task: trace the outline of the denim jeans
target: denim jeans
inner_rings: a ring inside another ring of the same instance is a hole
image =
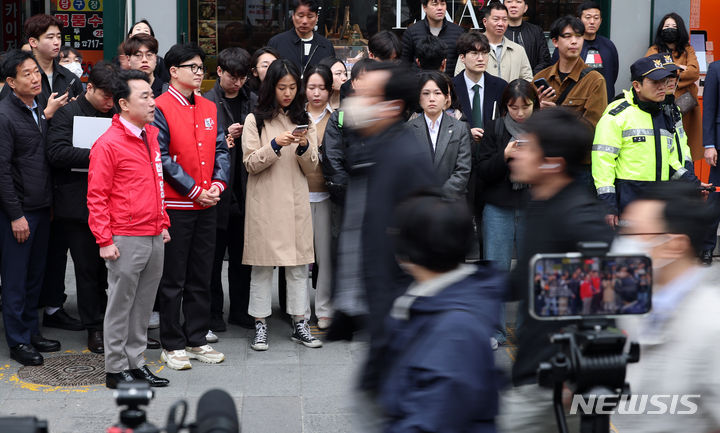
[[[484,258],[493,262],[496,268],[506,272],[510,271],[514,247],[521,245],[522,227],[525,222],[525,213],[515,208],[507,208],[486,204],[483,211],[482,230],[484,241],[483,246]],[[504,343],[506,339],[505,320],[505,307],[503,303],[500,313],[501,329],[497,330],[495,337],[499,343]]]

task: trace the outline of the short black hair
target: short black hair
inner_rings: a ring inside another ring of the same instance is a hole
[[[322,78],[325,88],[328,92],[329,96],[332,96],[333,92],[333,77],[332,72],[328,66],[320,64],[308,67],[304,75],[303,87],[307,89],[308,81],[312,75],[317,74]]]
[[[577,17],[570,15],[566,15],[556,19],[552,24],[550,30],[550,39],[558,39],[562,33],[565,28],[569,26],[577,33],[584,36],[585,31],[585,27],[581,20]]]
[[[129,81],[136,80],[142,80],[149,83],[149,77],[144,72],[137,70],[120,70],[116,76],[116,84],[113,95],[113,99],[116,106],[118,105],[120,99],[126,99],[130,96],[131,90],[129,85]]]
[[[420,41],[417,46],[417,59],[422,70],[440,70],[443,62],[447,57],[447,48],[444,42],[434,35],[429,35]]]
[[[222,70],[227,72],[231,75],[237,77],[245,77],[249,75],[251,68],[251,57],[248,51],[239,47],[231,47],[222,50],[219,54],[217,60],[217,64]]]
[[[582,119],[578,113],[563,107],[553,107],[538,111],[525,121],[525,127],[528,134],[535,135],[537,139],[545,157],[562,157],[565,161],[566,173],[574,178],[582,169],[583,163],[590,151],[594,137],[593,131],[589,123]]]
[[[601,8],[596,1],[588,0],[580,4],[577,9],[577,16],[580,17],[584,11],[591,9],[597,9],[601,11],[602,14],[602,10]]]
[[[423,87],[430,81],[434,82],[445,96],[448,97],[450,96],[450,81],[446,79],[446,75],[438,71],[426,71],[419,74],[418,79],[418,92],[422,92]]]
[[[351,71],[351,75],[350,80],[352,81],[356,79],[362,73],[367,71],[368,67],[378,61],[366,57],[361,59],[352,66]]]
[[[463,263],[471,245],[472,233],[472,219],[465,200],[453,200],[442,197],[439,191],[428,191],[415,194],[401,203],[396,210],[395,215],[396,227],[390,231],[395,234],[396,257],[400,260],[415,264],[436,272],[449,272]]]
[[[61,46],[58,57],[59,59],[63,59],[69,55],[69,52],[73,54],[81,60],[83,59],[83,57],[81,53],[76,49],[72,47],[68,46],[64,45],[66,46]]]
[[[123,47],[124,55],[131,56],[139,52],[139,51],[143,46],[147,48],[149,52],[157,54],[159,45],[157,40],[152,36],[148,34],[143,33],[139,33],[131,37],[124,41],[122,45]]]
[[[480,51],[486,53],[490,52],[490,46],[487,37],[482,33],[476,30],[472,30],[459,36],[456,45],[458,55],[465,55],[469,52],[474,51]]]
[[[55,26],[62,32],[63,26],[63,22],[54,16],[46,14],[36,14],[27,19],[24,24],[24,32],[26,37],[38,39],[42,34],[46,33],[50,26]]]
[[[404,64],[398,64],[394,62],[373,62],[367,66],[366,72],[381,71],[386,71],[391,74],[384,86],[384,101],[403,100],[405,105],[404,110],[413,109],[419,105],[419,95],[417,74]]]
[[[423,6],[427,6],[427,4],[428,4],[430,0],[421,0],[422,7]],[[441,3],[446,3],[446,0],[437,0]]]
[[[659,201],[664,203],[663,217],[667,232],[673,234],[682,234],[687,235],[695,253],[702,251],[704,242],[709,233],[709,228],[717,216],[718,208],[705,203],[696,187],[688,182],[672,181],[670,182],[655,182],[638,196],[637,200]]]
[[[368,44],[368,49],[373,55],[373,56],[382,61],[392,60],[393,56],[399,58],[402,50],[402,46],[399,38],[392,32],[388,30],[383,30],[370,37]]]
[[[17,78],[18,67],[27,60],[30,59],[36,61],[33,55],[29,52],[18,49],[14,49],[7,52],[4,57],[1,70],[3,79],[9,77]]]
[[[328,66],[328,69],[332,69],[333,66],[338,63],[342,64],[345,69],[346,73],[347,71],[347,67],[343,61],[335,57],[331,56],[324,58],[317,64]]]
[[[501,2],[499,1],[491,1],[482,10],[484,18],[489,18],[490,14],[491,14],[492,10],[500,10],[504,11],[509,14],[507,7]]]
[[[100,61],[94,65],[88,75],[88,83],[93,85],[94,88],[101,90],[109,94],[115,94],[118,77],[118,68],[110,62]]]
[[[204,63],[205,57],[205,51],[194,43],[186,43],[184,44],[178,44],[174,45],[169,49],[164,58],[164,61],[167,68],[176,67],[189,60],[197,56],[199,56]]]
[[[303,6],[307,6],[310,10],[312,12],[317,14],[319,11],[320,5],[318,1],[316,0],[295,0],[292,10],[293,10],[293,14],[298,7]]]
[[[146,24],[150,31],[150,36],[156,37],[153,29],[147,19],[141,19],[133,24],[130,28],[128,32],[128,38],[136,25],[141,23]]]

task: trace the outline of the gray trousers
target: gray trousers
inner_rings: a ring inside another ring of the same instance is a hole
[[[141,368],[145,363],[143,354],[147,344],[147,326],[152,310],[163,269],[164,247],[162,236],[113,236],[113,241],[120,253],[119,258],[114,261],[106,261],[108,272],[108,301],[103,325],[104,333],[105,368],[107,373],[117,373],[123,370]]]
[[[318,318],[325,317],[332,318],[333,314],[331,301],[332,267],[332,262],[331,213],[331,202],[329,198],[321,202],[310,202],[313,228],[316,262],[319,268],[319,272],[316,285],[315,300],[315,311]]]

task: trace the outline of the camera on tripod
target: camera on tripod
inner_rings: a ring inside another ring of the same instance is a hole
[[[553,389],[554,408],[558,429],[562,433],[568,433],[562,398],[564,386],[569,387],[575,397],[594,403],[584,405],[583,409],[589,409],[581,414],[580,433],[604,433],[610,430],[609,412],[620,402],[621,396],[630,392],[629,386],[625,380],[627,364],[639,362],[640,348],[636,342],[631,342],[626,350],[627,337],[614,326],[614,318],[625,315],[645,315],[651,310],[652,264],[650,258],[644,255],[609,255],[607,243],[579,243],[577,252],[561,254],[537,254],[530,262],[530,281],[529,314],[537,320],[568,321],[565,331],[551,336],[549,340],[558,346],[559,352],[548,362],[541,363],[538,369],[538,385]]]

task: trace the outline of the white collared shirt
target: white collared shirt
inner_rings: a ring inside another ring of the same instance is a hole
[[[328,103],[325,108],[323,112],[316,118],[315,119],[309,111],[308,110],[308,114],[314,124],[318,124],[319,122],[323,120],[326,115],[331,115],[334,111],[329,103]]]
[[[428,129],[429,135],[431,139],[433,150],[437,149],[436,148],[437,139],[439,134],[440,126],[442,118],[442,113],[438,116],[437,120],[433,122],[427,115],[423,113],[423,118],[424,116]]]
[[[141,138],[141,134],[144,130],[144,128],[138,128],[138,127],[127,120],[122,117],[124,116],[118,116],[120,121],[131,133],[139,138]]]
[[[39,121],[38,114],[36,110],[39,107],[36,100],[34,98],[33,100],[33,105],[31,106],[26,106],[31,112],[35,121],[37,125],[39,125]]]
[[[472,87],[477,83],[480,87],[479,92],[481,107],[483,106],[484,98],[484,72],[483,74],[478,82],[474,82],[468,78],[466,71],[464,71],[463,75],[466,85],[469,97],[471,109],[474,108],[473,105],[474,95],[474,91]]]

